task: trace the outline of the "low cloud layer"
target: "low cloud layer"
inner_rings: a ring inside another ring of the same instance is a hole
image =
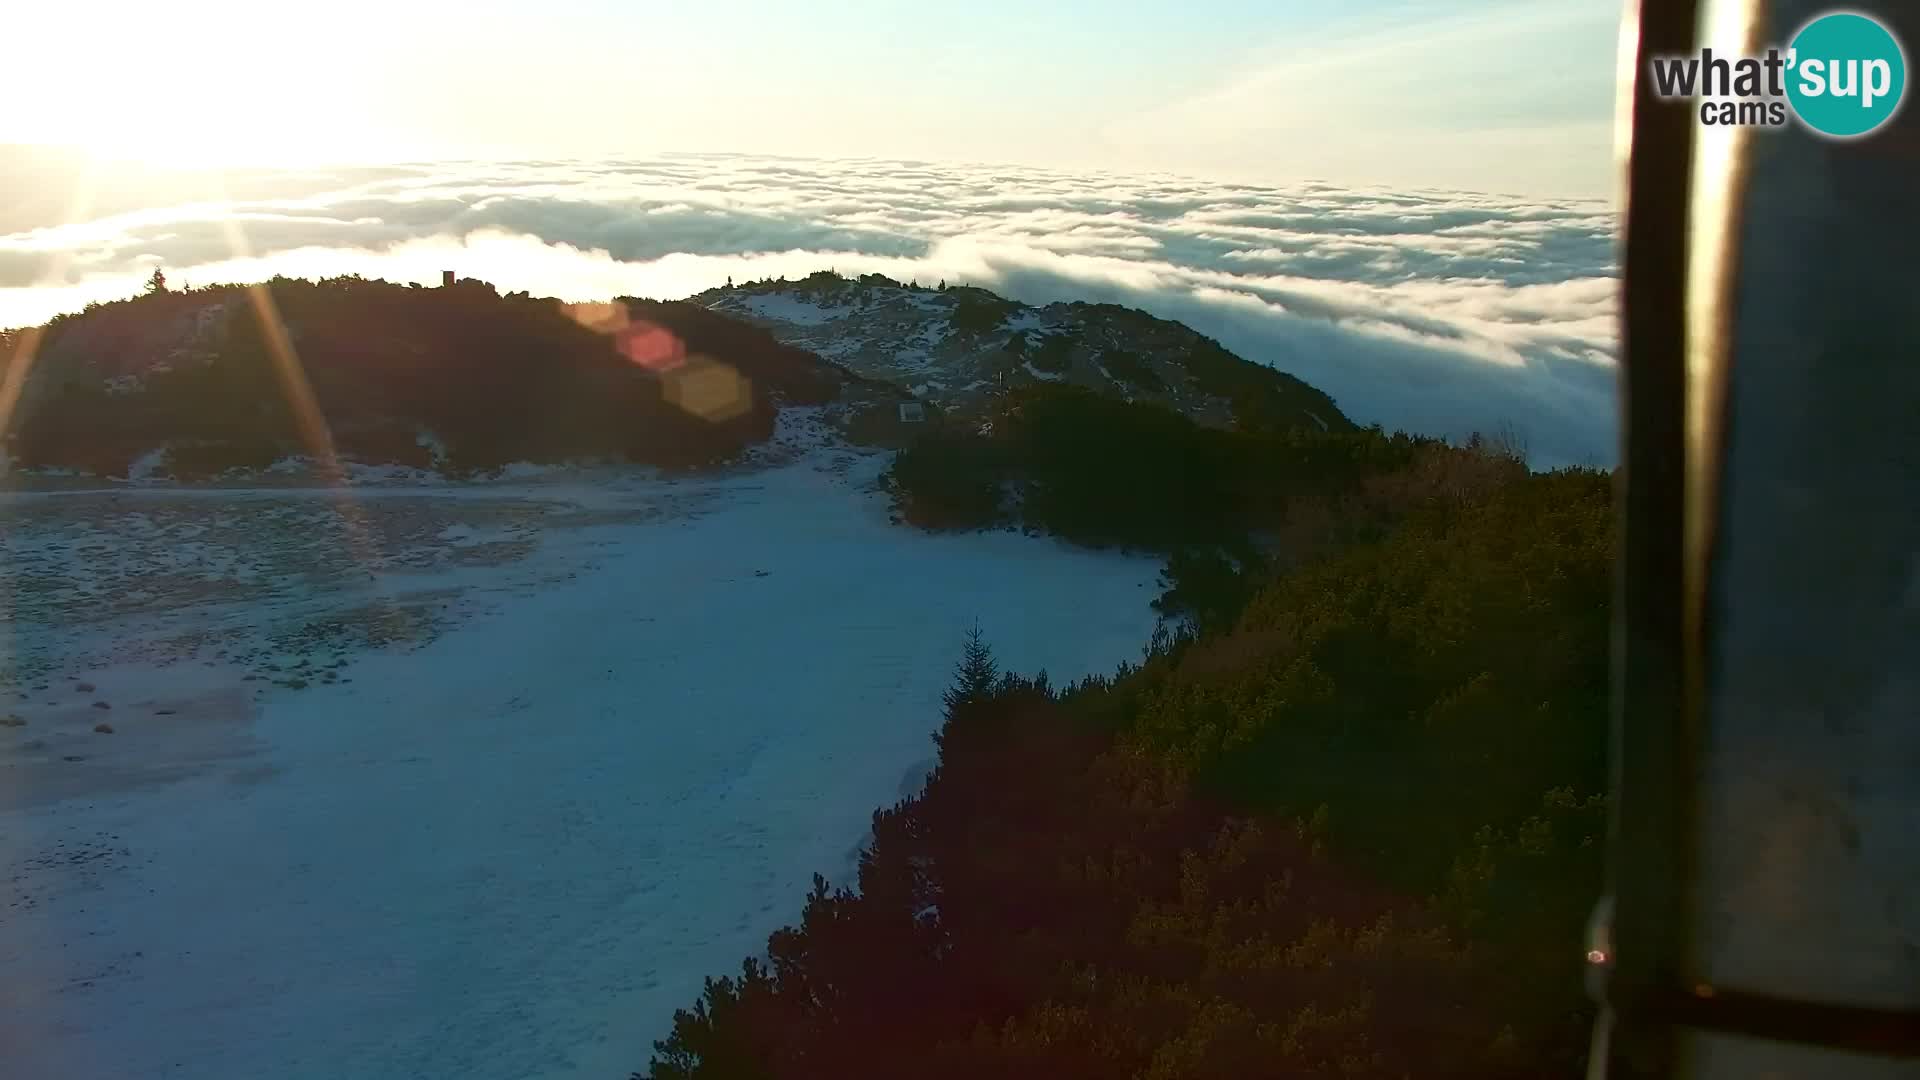
[[[1527,202],[1450,192],[1361,190],[1314,184],[1274,188],[1156,176],[1106,176],[916,163],[689,156],[641,161],[443,165],[326,172],[177,175],[142,185],[137,178],[90,176],[81,164],[37,162],[40,196],[0,208],[0,326],[34,322],[93,300],[128,295],[156,264],[188,284],[347,273],[432,283],[443,269],[570,301],[633,294],[675,299],[725,282],[835,269],[982,285],[1027,302],[1116,301],[1188,323],[1249,358],[1285,369],[1325,389],[1357,420],[1442,435],[1510,427],[1526,439],[1537,465],[1611,464],[1615,456],[1615,215],[1605,203],[1578,201]]]

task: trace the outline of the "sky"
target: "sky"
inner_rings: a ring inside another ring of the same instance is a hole
[[[888,0],[735,0],[712,4],[626,0],[410,2],[339,0],[320,8],[227,0],[70,0],[8,13],[11,48],[0,79],[0,108],[0,143],[57,143],[174,165],[474,157],[583,157],[701,151],[836,158],[865,157],[1160,172],[1257,183],[1301,181],[1439,187],[1528,195],[1608,196],[1612,187],[1610,122],[1619,5],[1595,0],[1299,0],[1078,0],[905,3]]]
[[[70,0],[8,12],[11,52],[0,73],[0,324],[16,328],[137,292],[155,267],[188,286],[348,274],[433,284],[445,269],[568,303],[630,295],[679,300],[726,282],[835,270],[979,285],[1025,302],[1113,301],[1184,322],[1248,358],[1307,378],[1358,420],[1435,435],[1517,427],[1544,464],[1605,464],[1612,460],[1617,283],[1611,129],[1618,9],[1592,0],[1186,0],[980,0],[958,5],[865,0],[735,0],[722,4],[547,0],[539,4],[337,1],[323,8],[213,0],[129,4]]]

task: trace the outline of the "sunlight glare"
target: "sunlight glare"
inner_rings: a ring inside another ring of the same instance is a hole
[[[74,41],[74,47],[12,50],[0,79],[0,93],[34,105],[0,118],[0,141],[70,147],[104,161],[177,169],[249,166],[298,166],[391,156],[399,149],[377,132],[378,108],[355,70],[376,61],[372,53],[389,46],[356,37],[348,20],[310,18],[300,9],[212,0],[186,12],[170,5],[69,5],[9,12],[9,36],[17,41]]]

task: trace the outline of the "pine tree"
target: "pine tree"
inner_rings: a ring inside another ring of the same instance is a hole
[[[977,624],[968,632],[962,658],[956,668],[953,684],[942,694],[948,720],[952,718],[961,707],[979,701],[991,694],[998,682],[998,670],[990,649],[984,641],[981,631]]]
[[[167,291],[167,282],[162,269],[156,266],[151,276],[146,283],[145,290],[148,294],[158,293]]]

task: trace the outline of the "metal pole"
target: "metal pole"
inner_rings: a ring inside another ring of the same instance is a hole
[[[1694,18],[1705,13],[1719,51],[1783,43],[1827,6],[1805,0],[1640,5],[1624,280],[1622,574],[1616,632],[1615,801],[1608,899],[1591,953],[1604,1010],[1593,1053],[1593,1076],[1913,1078],[1920,1075],[1920,256],[1920,109],[1910,104],[1883,129],[1859,141],[1829,141],[1802,129],[1695,131],[1692,111],[1650,99],[1644,85],[1649,55],[1695,52]],[[1907,5],[1860,3],[1846,9],[1874,17],[1906,43],[1920,43],[1920,14]]]
[[[1695,3],[1643,0],[1630,6],[1623,35],[1623,121],[1627,125],[1621,386],[1623,430],[1618,487],[1620,528],[1614,640],[1613,799],[1609,851],[1609,892],[1588,957],[1603,1011],[1596,1029],[1591,1074],[1609,1080],[1670,1075],[1674,1053],[1669,1028],[1648,1015],[1647,1003],[1677,978],[1671,966],[1677,956],[1685,808],[1682,671],[1683,628],[1679,606],[1684,574],[1678,528],[1684,509],[1685,278],[1688,250],[1686,199],[1692,168],[1692,116],[1654,97],[1645,74],[1650,56],[1691,51],[1695,45]]]

